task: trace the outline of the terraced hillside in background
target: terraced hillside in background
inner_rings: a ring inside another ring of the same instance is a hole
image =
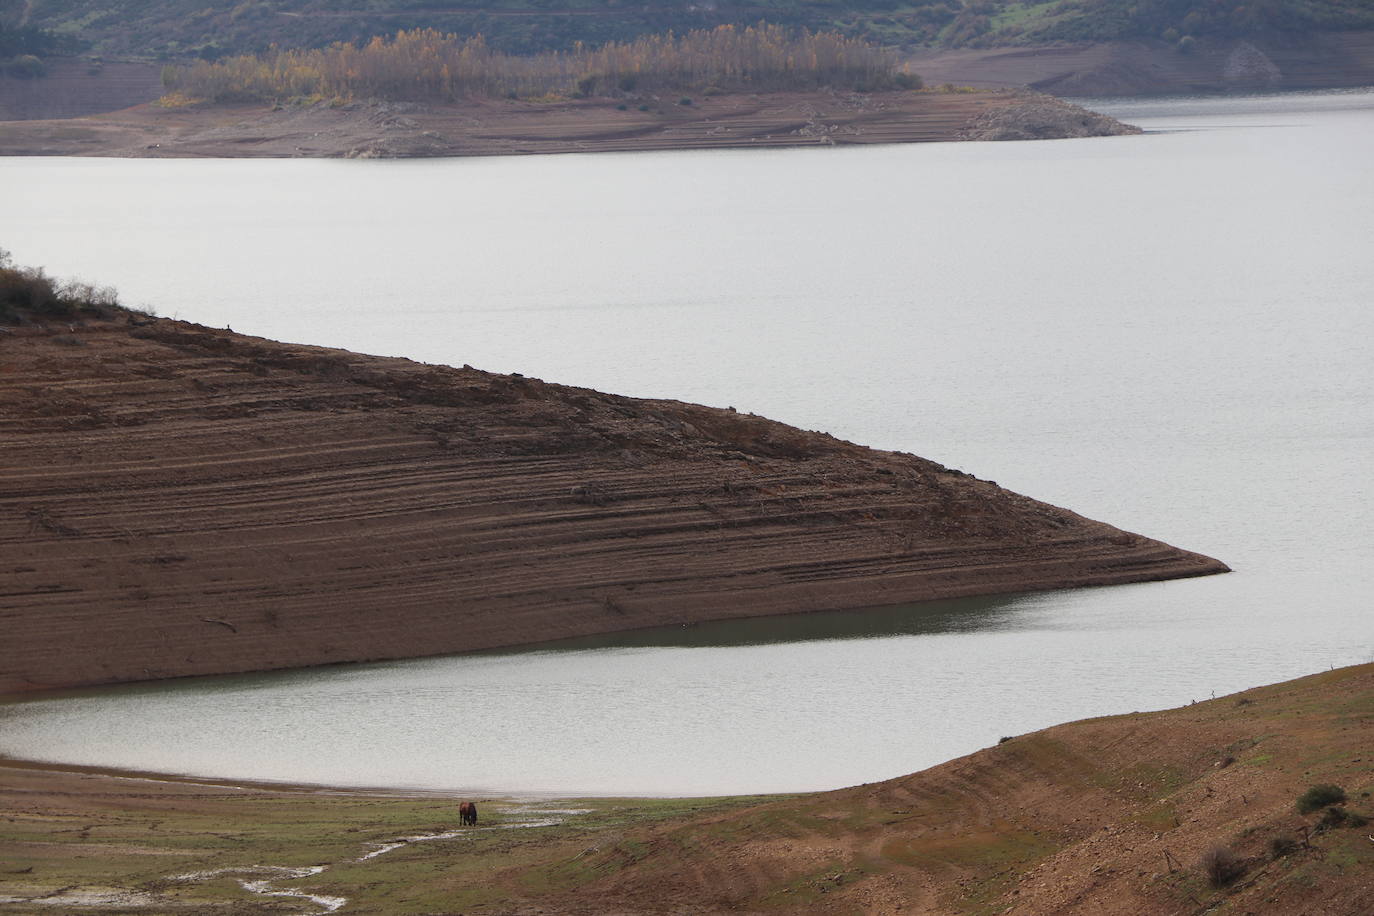
[[[494,47],[523,53],[633,38],[641,35],[762,21],[813,29],[835,29],[888,46],[982,47],[1124,40],[1160,40],[1175,44],[1186,38],[1256,38],[1374,28],[1374,5],[1368,0],[1278,0],[1269,4],[1241,0],[1127,0],[1022,2],[1013,0],[753,0],[691,4],[659,2],[625,4],[615,0],[438,0],[420,5],[402,0],[373,0],[367,3],[327,3],[322,0],[252,0],[236,4],[209,3],[205,0],[162,0],[154,4],[113,0],[0,0],[0,24],[41,28],[85,40],[97,54],[181,58],[265,50],[273,42],[283,47],[318,47],[337,41],[363,41],[403,29],[434,28],[463,35],[484,34]]]
[[[540,381],[285,344],[125,312],[123,319],[15,326],[0,335],[0,555],[0,620],[7,648],[0,660],[0,692],[444,653],[702,620],[894,604],[929,599],[1153,580],[1225,572],[1223,563],[1051,507],[916,456],[876,451],[727,409],[615,396]]]
[[[352,4],[325,3],[321,0],[251,0],[237,4],[210,4],[203,0],[163,0],[158,3],[129,3],[125,0],[0,0],[0,24],[36,27],[87,41],[97,54],[213,57],[269,47],[322,47],[335,41],[359,41],[404,29],[434,29],[466,35],[480,33],[503,51],[527,52],[572,48],[574,43],[597,44],[657,33],[763,21],[812,29],[833,29],[893,47],[989,47],[1089,41],[1162,40],[1175,44],[1185,38],[1252,38],[1374,28],[1374,7],[1369,0],[1281,0],[1263,4],[1242,0],[1103,0],[1088,4],[1077,0],[867,0],[744,0],[739,3],[621,3],[617,0],[514,0],[437,1],[420,5],[403,0],[381,0]]]

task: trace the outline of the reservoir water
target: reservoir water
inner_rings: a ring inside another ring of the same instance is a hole
[[[0,242],[21,262],[117,285],[125,302],[250,334],[535,376],[623,393],[729,405],[878,447],[915,452],[1106,521],[1224,559],[1236,572],[1207,579],[697,627],[523,651],[102,690],[0,705],[0,755],[230,778],[551,794],[710,794],[831,788],[904,774],[1032,729],[1081,717],[1166,707],[1374,657],[1374,308],[1374,91],[1229,99],[1116,101],[1095,106],[1148,129],[1143,136],[1053,142],[409,161],[0,159]]]

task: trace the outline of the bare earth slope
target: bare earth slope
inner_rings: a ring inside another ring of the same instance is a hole
[[[160,67],[151,63],[115,61],[100,63],[74,58],[54,57],[45,62],[46,74],[40,78],[24,78],[0,73],[0,121],[71,118],[117,110],[153,101],[162,94]]]
[[[586,862],[547,869],[551,876],[578,879],[557,904],[560,913],[601,913],[623,900],[622,913],[716,912],[985,914],[1126,916],[1211,913],[1346,916],[1374,913],[1374,842],[1357,820],[1320,832],[1304,847],[1302,833],[1320,823],[1321,811],[1303,818],[1295,809],[1295,799],[1312,784],[1336,784],[1347,791],[1351,813],[1373,816],[1374,665],[1362,665],[1171,711],[1088,720],[1036,732],[910,776],[691,821],[686,825],[631,835],[625,843],[589,849]],[[1217,846],[1234,853],[1240,873],[1220,888],[1209,882],[1199,861]],[[1275,858],[1270,842],[1286,835],[1294,844],[1290,854]]]
[[[193,107],[170,110],[147,104],[101,116],[0,122],[0,155],[77,155],[143,157],[422,157],[554,153],[817,146],[957,140],[971,123],[996,112],[1026,109],[1042,138],[1139,133],[1137,129],[1057,99],[1031,92],[1002,90],[982,92],[787,92],[700,97],[683,106],[679,97],[652,100],[642,112],[637,104],[595,99],[540,102],[476,99],[450,105],[399,103],[359,103],[270,109],[262,105]]]
[[[1130,41],[974,49],[922,49],[911,53],[908,60],[930,86],[946,82],[985,88],[1026,86],[1063,96],[1117,96],[1325,89],[1374,85],[1374,31],[1351,31],[1296,35],[1279,33],[1247,39],[1203,38],[1186,54],[1164,41]]]
[[[876,451],[731,410],[613,396],[539,381],[272,342],[174,321],[132,319],[16,328],[0,335],[0,692],[444,653],[659,625],[972,595],[1145,581],[1222,572],[1225,565],[1024,497],[914,456]]]
[[[293,890],[347,901],[339,912],[362,914],[698,914],[709,913],[1078,916],[1197,916],[1209,912],[1271,916],[1363,916],[1374,911],[1374,849],[1369,826],[1295,811],[1295,799],[1313,784],[1336,784],[1348,793],[1347,812],[1370,817],[1374,781],[1374,665],[1366,664],[1177,709],[1083,721],[1024,735],[923,772],[865,786],[784,799],[556,801],[542,806],[479,798],[479,827],[458,828],[456,799],[341,792],[314,792],[155,781],[0,764],[1,906],[16,914],[75,913],[281,912],[282,900],[247,893],[232,878],[269,879],[265,891]],[[1221,887],[1212,886],[1199,864],[1209,848],[1231,850],[1241,868]],[[566,823],[530,830],[508,828],[561,819]],[[292,879],[281,866],[319,870]]]

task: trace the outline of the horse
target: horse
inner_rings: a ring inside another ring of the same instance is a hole
[[[477,823],[477,808],[475,803],[464,801],[459,805],[460,823],[465,826],[475,826]]]

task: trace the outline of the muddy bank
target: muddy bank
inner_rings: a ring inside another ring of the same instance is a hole
[[[1337,32],[1300,35],[1278,33],[1246,39],[1199,39],[1188,54],[1163,41],[1088,43],[1056,46],[914,51],[906,59],[929,85],[948,83],[986,88],[1026,86],[1059,96],[1125,96],[1325,89],[1374,85],[1374,32]]]
[[[12,328],[0,336],[0,433],[7,443],[0,458],[0,615],[6,631],[0,690],[11,691],[437,654],[695,621],[1204,575],[1226,570],[1223,564],[1024,497],[915,456],[876,451],[750,415],[670,401],[631,399],[524,378],[278,343],[168,320]]]
[[[167,110],[152,104],[92,117],[0,122],[0,155],[159,157],[293,157],[392,158],[551,153],[819,146],[958,140],[976,120],[1004,110],[1033,109],[1043,137],[1083,136],[1084,110],[1060,100],[1028,92],[777,93],[764,95],[720,95],[696,99],[662,98],[641,106],[600,99],[542,103],[505,100],[471,100],[460,104],[362,103],[269,109],[261,105],[200,107]],[[1098,115],[1090,136],[1130,133],[1135,129]]]

